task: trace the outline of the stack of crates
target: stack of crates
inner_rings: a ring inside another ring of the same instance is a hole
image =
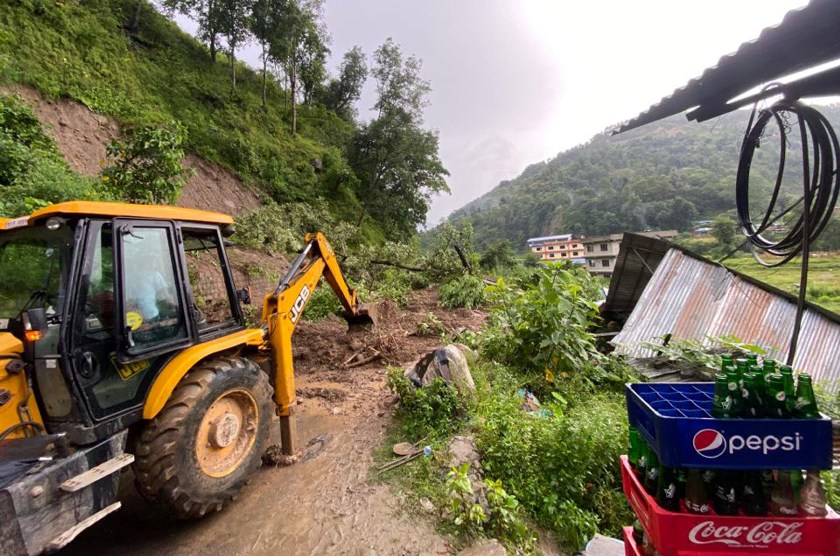
[[[687,383],[671,384],[642,383],[627,385],[626,393],[629,421],[665,467],[722,470],[755,470],[832,469],[832,427],[830,418],[812,419],[716,419],[710,415],[713,393],[713,383]],[[672,512],[659,507],[655,498],[646,492],[626,456],[621,457],[623,489],[630,505],[659,556],[709,556],[738,554],[840,556],[840,516],[830,508],[826,517],[795,517],[728,515],[689,513],[681,501],[681,512]],[[626,555],[641,555],[641,547],[633,540],[632,527],[624,530]]]

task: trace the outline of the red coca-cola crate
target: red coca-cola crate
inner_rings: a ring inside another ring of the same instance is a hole
[[[783,518],[769,515],[764,517],[732,516],[723,516],[712,513],[704,515],[671,512],[660,507],[652,496],[647,494],[625,456],[621,456],[621,467],[623,490],[632,508],[660,556],[705,556],[759,553],[764,556],[840,556],[840,516],[830,508],[827,517],[803,517]]]
[[[634,535],[633,527],[623,527],[623,536],[625,552],[625,556],[642,556],[641,547],[637,545]]]

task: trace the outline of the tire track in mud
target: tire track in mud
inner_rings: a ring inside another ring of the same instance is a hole
[[[352,391],[338,404],[315,397],[305,398],[299,406],[298,422],[302,446],[313,439],[325,445],[319,452],[317,444],[311,447],[315,455],[307,460],[305,447],[300,462],[288,467],[263,466],[235,502],[220,512],[201,520],[189,522],[170,522],[137,496],[129,484],[123,509],[87,531],[64,551],[62,555],[91,554],[137,556],[194,556],[208,554],[241,555],[316,554],[387,555],[444,554],[450,552],[447,540],[437,534],[431,523],[404,515],[399,508],[401,500],[388,486],[369,482],[372,453],[381,443],[390,418],[392,398],[385,386],[385,371],[380,369],[354,371]],[[329,388],[329,383],[320,379],[312,390]],[[302,389],[308,386],[307,376],[298,381]],[[347,382],[331,385],[346,390]]]

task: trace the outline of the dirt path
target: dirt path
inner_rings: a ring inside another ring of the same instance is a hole
[[[290,467],[263,467],[237,500],[221,512],[196,522],[170,522],[157,514],[127,486],[123,509],[81,535],[61,555],[190,556],[205,554],[243,555],[310,554],[396,555],[411,554],[446,554],[451,552],[446,540],[437,534],[430,523],[400,511],[401,498],[389,486],[372,483],[369,474],[374,452],[381,444],[392,414],[394,398],[386,389],[386,373],[383,363],[406,364],[440,343],[438,338],[410,335],[429,311],[448,326],[478,328],[485,316],[477,311],[442,311],[435,306],[436,291],[420,292],[406,310],[386,309],[379,333],[360,336],[346,333],[340,320],[302,324],[295,336],[297,366],[298,416],[302,445],[309,443],[300,462]],[[348,369],[341,364],[354,356],[364,359],[375,349],[382,350],[382,357],[366,365]]]

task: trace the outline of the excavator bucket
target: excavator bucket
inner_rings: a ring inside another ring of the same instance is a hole
[[[350,332],[369,332],[375,329],[376,323],[377,307],[375,304],[371,305],[363,304],[359,308],[355,314],[345,314],[344,317],[349,326]]]

